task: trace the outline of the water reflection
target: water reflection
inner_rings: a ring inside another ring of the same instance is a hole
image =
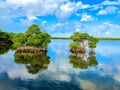
[[[3,46],[1,47],[0,48],[0,55],[2,55],[8,52],[10,48],[9,46]]]
[[[88,58],[86,54],[87,53],[73,53],[69,56],[70,62],[73,66],[73,68],[87,69],[89,67],[98,65],[98,63],[96,59],[95,52],[91,51],[92,52],[89,52]]]
[[[46,52],[37,54],[23,53],[19,53],[15,52],[14,57],[14,59],[15,63],[20,64],[26,65],[25,66],[27,70],[30,74],[36,74],[40,71],[47,69],[50,62],[50,57],[45,53]]]
[[[19,54],[17,53],[14,54],[14,51],[9,50],[9,52],[5,54],[0,56],[0,90],[51,90],[120,90],[120,57],[119,59],[120,53],[120,41],[103,41],[98,43],[98,46],[95,51],[97,53],[92,52],[85,54],[74,54],[69,52],[68,44],[72,41],[68,40],[51,40],[53,41],[49,44],[48,51],[48,56],[50,56],[50,64],[46,63],[48,68],[47,69],[42,67],[46,64],[45,64],[43,60],[47,60],[45,62],[49,61],[46,54],[38,55],[26,54],[28,55]],[[75,62],[79,62],[79,60],[83,60],[87,68],[87,69],[82,70],[79,66],[78,68],[72,67],[75,65],[70,62],[71,61],[69,57],[72,57],[70,56],[74,56],[74,58],[78,58],[72,61]],[[38,62],[39,64],[41,60],[42,64],[41,65],[42,69],[39,68],[39,72],[37,66],[33,67],[32,64],[37,65],[35,64],[39,65]],[[38,73],[34,74],[27,72],[32,69],[38,71]],[[31,68],[27,69],[26,66],[31,66]],[[40,59],[45,55],[46,55],[44,59]],[[15,54],[19,55],[15,57]],[[97,65],[98,63],[99,61],[99,65]]]

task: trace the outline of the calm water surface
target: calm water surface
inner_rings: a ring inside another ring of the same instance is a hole
[[[5,50],[0,49],[0,90],[120,90],[120,41],[111,41],[113,40],[106,41],[108,40],[99,41],[95,53],[96,51],[95,57],[94,55],[95,62],[87,63],[86,58],[90,57],[87,53],[85,57],[84,58],[86,62],[84,63],[85,62],[78,63],[76,57],[71,57],[71,53],[69,51],[68,46],[71,41],[69,40],[51,40],[53,41],[49,44],[48,51],[47,55],[43,56],[29,57],[23,57],[15,54],[15,51],[10,50],[7,52],[8,49],[3,49]],[[29,59],[35,59],[35,61],[26,61]],[[37,60],[40,58],[41,62]]]

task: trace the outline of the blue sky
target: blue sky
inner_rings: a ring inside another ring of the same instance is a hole
[[[35,23],[41,26],[43,31],[47,31],[49,33],[53,36],[70,36],[73,32],[78,31],[82,32],[86,32],[92,35],[100,37],[120,37],[120,0],[0,0],[0,28],[6,31],[11,32],[17,33],[21,32],[25,32],[28,26],[34,23]]]

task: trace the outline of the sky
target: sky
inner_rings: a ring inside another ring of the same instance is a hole
[[[90,34],[91,35],[99,37],[120,37],[120,0],[0,0],[0,29],[4,30],[4,31],[17,33],[24,32],[27,30],[28,26],[29,26],[34,23],[39,25],[41,27],[42,31],[46,31],[47,32],[52,36],[56,36],[67,37],[72,35],[74,31],[75,32],[77,31],[82,32],[86,32]]]

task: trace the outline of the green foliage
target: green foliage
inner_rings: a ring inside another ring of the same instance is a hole
[[[2,55],[8,52],[10,48],[8,47],[10,46],[5,46],[7,47],[0,47],[0,55]]]
[[[42,32],[40,31],[40,27],[38,25],[34,24],[32,24],[32,25],[28,27],[27,31],[24,33],[20,33],[16,34],[4,32],[0,29],[0,43],[2,41],[3,42],[4,40],[5,44],[9,42],[13,42],[13,48],[15,48],[23,46],[31,46],[45,48],[43,49],[47,48],[49,41],[50,43],[50,37],[51,39],[50,35],[46,32]]]
[[[87,66],[91,66],[96,65],[98,64],[95,56],[89,56],[88,59],[87,57],[85,61],[85,59],[86,55],[85,57],[86,46],[87,46],[91,49],[89,50],[93,50],[93,48],[96,48],[96,44],[98,43],[98,39],[92,36],[90,36],[86,33],[75,32],[70,38],[75,42],[70,43],[69,46],[71,52],[76,54],[73,56],[74,55],[69,56],[70,60],[71,65],[72,64],[74,68],[78,68],[85,69],[89,67]],[[94,52],[91,52],[93,53],[89,53],[92,55],[94,55]],[[78,51],[80,55],[77,55],[77,53]],[[84,51],[84,54],[80,53]]]
[[[85,33],[75,32],[70,38],[74,40],[72,41],[78,41],[79,42],[80,41],[87,40],[89,36],[87,33]]]
[[[71,56],[73,55],[69,56],[70,60],[70,62],[73,66],[74,68],[87,69],[88,67],[87,62],[82,59],[82,57],[78,57],[77,55],[73,56]]]
[[[41,42],[40,35],[41,34],[39,34],[32,36],[28,37],[28,38],[25,44],[31,46],[39,46]]]
[[[51,39],[70,39],[70,37],[51,37]]]
[[[14,45],[13,43],[13,47],[19,47],[24,45],[27,40],[26,36],[24,35],[26,34],[20,33],[15,35],[14,35],[13,39]]]
[[[98,63],[95,56],[89,56],[88,59],[89,64],[88,62],[89,66],[94,66],[98,65]]]
[[[74,48],[79,46],[79,43],[77,42],[72,42],[69,44],[69,48]]]
[[[96,43],[94,42],[89,42],[88,44],[89,48],[96,48]]]
[[[70,43],[69,48],[71,48],[72,51],[74,51],[74,52],[77,51],[78,52],[78,51],[81,52],[81,50],[83,50],[84,49],[84,51],[86,51],[86,46],[88,46],[90,49],[96,48],[96,45],[98,43],[98,38],[96,38],[92,36],[89,36],[89,34],[85,33],[76,32],[70,37],[74,42],[78,42],[77,46],[74,43]],[[74,51],[74,47],[77,47],[76,50]],[[78,48],[77,46],[79,46]],[[82,48],[80,49],[80,48]],[[78,45],[79,44],[79,45]]]
[[[37,35],[35,34],[40,34],[41,32],[40,31],[40,27],[38,25],[34,24],[32,24],[32,25],[28,27],[27,31],[25,32],[27,37]]]
[[[96,48],[96,44],[98,43],[98,39],[92,36],[90,36],[89,39],[89,43],[88,44],[89,48]]]
[[[80,33],[79,32],[75,32],[70,38],[74,41],[80,41]]]
[[[88,40],[91,42],[99,43],[98,42],[99,39],[92,36],[89,36]]]
[[[46,32],[42,32],[40,35],[41,43],[41,47],[46,48],[47,48],[48,44],[49,42],[50,44],[50,40],[51,36]]]
[[[86,55],[82,53],[77,53],[73,55],[71,55],[69,56],[70,62],[73,66],[74,68],[87,69],[89,67],[95,66],[99,64],[98,63],[95,56],[88,55],[90,56],[86,57],[86,60],[85,57]]]
[[[32,46],[36,47],[47,48],[49,41],[50,43],[50,38],[51,38],[49,34],[46,32],[41,32],[39,26],[35,24],[33,24],[29,27],[28,27],[27,31],[25,33],[21,33],[14,35],[13,41],[14,43],[13,47],[14,45],[14,47],[27,46]]]
[[[10,38],[9,33],[5,32],[3,32],[0,28],[0,41],[6,41],[10,42],[11,41]]]
[[[120,40],[119,36],[118,38],[110,37],[109,37],[98,37],[98,40]]]
[[[50,58],[49,55],[48,57],[46,53],[41,55],[35,54],[29,55],[25,54],[27,55],[18,53],[15,52],[14,56],[14,60],[17,64],[21,64],[25,65],[26,68],[30,74],[35,74],[39,72],[40,71],[47,69],[50,62]]]

